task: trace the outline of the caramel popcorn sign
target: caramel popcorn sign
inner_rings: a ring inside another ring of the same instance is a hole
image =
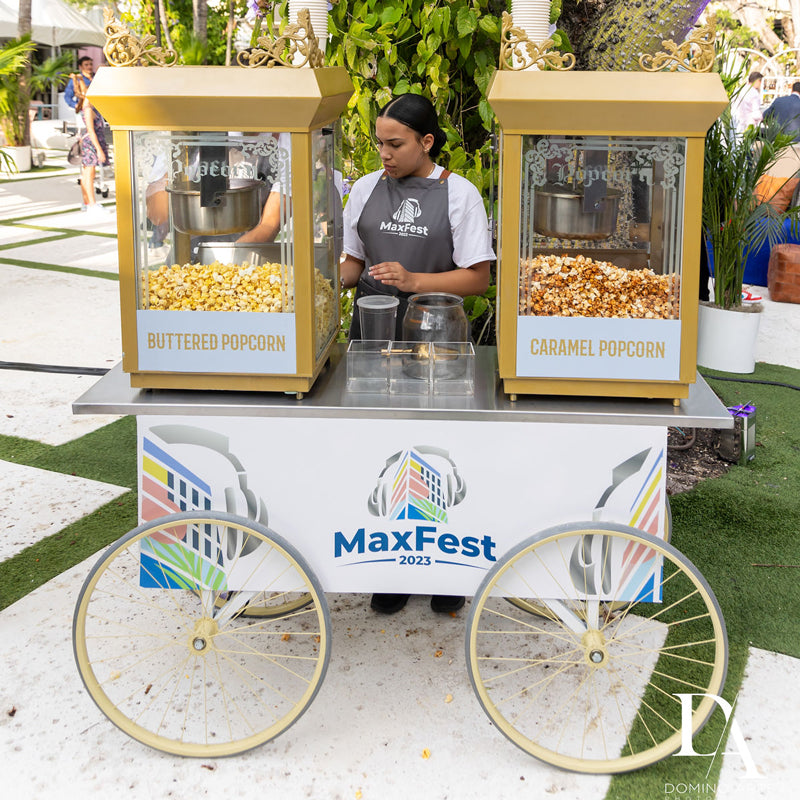
[[[295,317],[294,313],[279,313],[273,314],[238,312],[173,311],[169,312],[143,310],[137,312],[139,369],[148,371],[290,374],[296,372],[296,350]]]
[[[517,375],[524,377],[660,380],[678,380],[680,364],[680,321],[659,319],[604,319],[596,318],[519,316],[517,322]]]

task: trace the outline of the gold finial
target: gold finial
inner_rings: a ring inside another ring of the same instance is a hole
[[[555,42],[550,38],[539,44],[530,41],[522,28],[514,27],[512,15],[507,12],[503,12],[501,34],[499,66],[501,70],[524,70],[540,62],[544,66],[560,71],[567,71],[573,69],[575,65],[575,56],[571,53],[563,54],[557,50],[551,50]]]
[[[269,36],[260,36],[257,40],[257,47],[242,51],[237,56],[237,61],[241,66],[250,68],[263,66],[270,67],[276,66],[301,67],[321,67],[323,63],[323,55],[318,39],[314,34],[308,8],[303,8],[298,13],[297,22],[288,24],[281,35],[274,39]],[[295,63],[295,54],[299,54],[301,58]]]
[[[141,40],[124,25],[115,19],[112,11],[107,6],[104,10],[104,29],[107,39],[103,51],[109,64],[116,66],[133,66],[148,63],[159,66],[173,66],[177,61],[177,52],[154,46],[156,40],[154,36],[149,34],[144,36]]]
[[[644,54],[639,57],[639,64],[643,70],[650,72],[660,71],[666,69],[673,72],[679,70],[697,73],[711,72],[715,58],[716,19],[712,16],[704,27],[695,29],[680,47],[672,40],[665,40],[661,42],[665,50],[654,55]]]

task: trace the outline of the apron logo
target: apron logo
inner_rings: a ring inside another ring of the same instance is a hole
[[[402,201],[397,209],[392,215],[393,221],[380,221],[380,231],[403,237],[412,236],[422,238],[428,236],[428,225],[414,225],[415,220],[420,217],[422,213],[419,201],[414,198],[407,198]]]
[[[420,203],[414,198],[410,198],[402,201],[397,210],[392,217],[397,223],[413,223],[421,214]]]

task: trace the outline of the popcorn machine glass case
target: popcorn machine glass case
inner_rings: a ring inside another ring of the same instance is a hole
[[[499,296],[500,373],[506,393],[686,397],[696,372],[696,332],[704,133],[728,102],[718,76],[708,74],[497,72],[488,96],[501,124],[501,170]]]
[[[135,387],[307,391],[323,366],[339,328],[338,266],[341,249],[341,196],[336,182],[334,123],[353,89],[344,69],[318,69],[214,67],[101,68],[91,86],[91,98],[113,127],[117,170],[118,216],[123,348],[123,365]]]

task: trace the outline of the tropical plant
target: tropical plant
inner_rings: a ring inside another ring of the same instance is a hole
[[[0,48],[0,126],[9,146],[20,146],[24,143],[27,127],[26,123],[29,103],[29,93],[21,79],[30,60],[30,54],[35,48],[28,34],[20,39],[12,40]]]
[[[728,309],[741,305],[745,266],[750,253],[756,251],[768,240],[771,247],[782,239],[785,220],[790,219],[797,224],[797,208],[790,208],[785,212],[777,212],[769,202],[763,202],[756,194],[756,187],[786,149],[794,144],[793,136],[782,133],[779,125],[768,121],[759,129],[751,125],[742,135],[735,132],[730,104],[706,134],[703,191],[702,226],[713,255],[714,273],[714,303],[722,308]]]
[[[49,57],[40,64],[33,64],[31,73],[30,86],[32,94],[48,92],[51,87],[59,88],[68,82],[69,76],[73,69],[73,62],[74,56],[72,52],[68,52]]]

